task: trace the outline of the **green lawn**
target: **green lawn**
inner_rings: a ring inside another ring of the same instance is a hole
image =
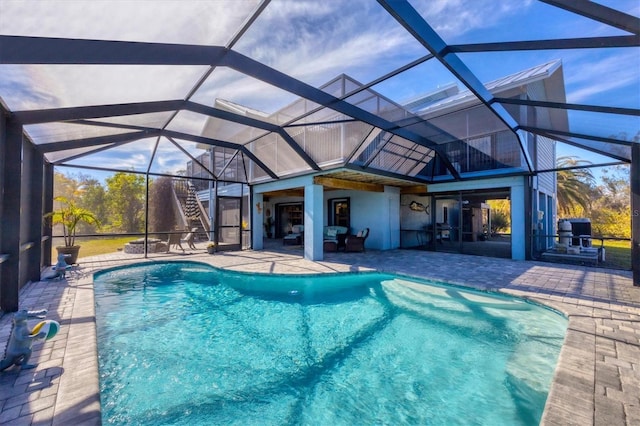
[[[79,258],[103,254],[112,253],[124,248],[125,243],[137,239],[138,237],[127,236],[125,237],[112,237],[83,239],[79,238],[76,240],[76,244],[81,246]],[[57,255],[54,242],[54,246],[52,249],[52,259],[56,259]]]
[[[631,245],[630,241],[625,241],[605,240],[604,244],[605,252],[605,262],[603,262],[603,266],[614,268],[627,269],[627,270],[631,269]],[[597,245],[598,241],[594,239],[594,245]]]

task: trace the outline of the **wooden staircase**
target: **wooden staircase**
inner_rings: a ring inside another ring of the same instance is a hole
[[[185,229],[189,230],[196,229],[195,236],[195,241],[207,241],[210,228],[209,218],[205,209],[194,191],[190,192],[188,180],[180,179],[173,179],[174,200],[178,209],[179,222]],[[189,200],[190,195],[193,198]]]

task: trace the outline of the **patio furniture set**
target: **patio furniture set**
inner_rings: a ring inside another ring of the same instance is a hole
[[[349,228],[342,226],[326,226],[323,230],[323,248],[325,252],[336,252],[340,250],[347,252],[365,252],[365,242],[369,234],[369,228],[365,228],[354,235],[349,235]],[[304,240],[304,225],[297,225],[293,227],[292,232],[283,238],[283,245],[301,245]]]
[[[167,242],[156,238],[149,238],[146,240],[148,253],[169,252],[171,248],[179,248],[184,252],[185,250],[182,245],[182,243],[186,243],[190,249],[196,249],[194,242],[197,228],[193,228],[190,230],[181,232],[179,231],[169,234]],[[124,253],[131,254],[141,254],[145,253],[145,238],[140,238],[129,242],[124,245]],[[182,236],[184,232],[187,232],[186,235]]]

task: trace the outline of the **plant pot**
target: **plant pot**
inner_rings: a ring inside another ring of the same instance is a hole
[[[65,260],[68,265],[72,265],[77,263],[78,256],[81,246],[75,245],[77,246],[60,246],[56,247],[58,254],[70,255],[69,257],[65,257]]]
[[[215,252],[215,247],[207,247],[206,249],[208,254],[214,254]]]

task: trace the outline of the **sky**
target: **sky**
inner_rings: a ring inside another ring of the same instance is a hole
[[[232,48],[237,51],[307,83],[320,86],[343,72],[361,83],[367,83],[429,53],[375,2],[370,0],[282,1],[274,0]],[[214,45],[227,45],[256,6],[257,1],[154,1],[148,0],[27,2],[19,0],[0,0],[0,34]],[[18,110],[159,100],[182,99],[207,68],[195,66],[44,66],[0,65],[0,95],[11,110]],[[522,40],[627,35],[622,31],[534,0],[415,0],[410,3],[447,43],[457,44]],[[628,49],[590,49],[558,51],[459,54],[460,58],[484,83],[556,59],[562,60],[567,102],[640,109],[640,56],[638,48]],[[217,68],[192,99],[197,102],[212,106],[215,99],[224,99],[271,114],[296,99],[293,95],[227,68]],[[458,80],[439,63],[432,60],[372,88],[398,104]],[[572,131],[607,137],[625,131],[630,137],[640,129],[640,119],[636,117],[617,118],[603,114],[569,112]],[[154,145],[146,142],[128,144],[117,151],[103,151],[96,158],[106,164],[120,163],[136,170],[146,170]],[[97,132],[82,125],[29,126],[27,131],[43,142],[84,137]],[[158,147],[154,167],[158,171],[180,167],[185,157],[168,142]],[[198,133],[205,124],[205,117],[183,111],[170,125],[170,129]],[[597,2],[640,17],[640,3],[636,0],[601,0]],[[142,125],[159,125],[167,119],[166,113],[120,118],[120,122]],[[560,143],[557,155],[576,155],[596,163],[609,160]],[[186,144],[189,151],[196,154],[201,150],[194,144]]]

